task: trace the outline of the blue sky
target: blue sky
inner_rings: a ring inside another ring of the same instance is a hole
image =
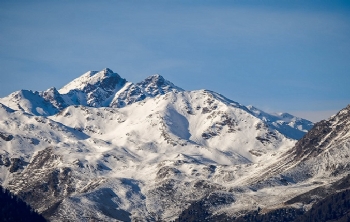
[[[175,84],[187,90],[208,89],[218,92],[231,99],[246,105],[253,105],[266,111],[275,112],[288,112],[316,121],[327,117],[350,103],[350,1],[344,1],[268,1],[219,1],[146,1],[16,1],[0,1],[0,98],[20,89],[43,90],[53,86],[59,88],[88,70],[99,70],[108,67],[130,81],[137,82],[152,74],[159,73]]]

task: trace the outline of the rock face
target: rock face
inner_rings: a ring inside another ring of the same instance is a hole
[[[51,221],[86,221],[90,220],[111,221],[161,221],[198,219],[217,221],[225,219],[239,219],[243,215],[273,215],[290,215],[294,218],[312,207],[313,203],[321,200],[323,196],[347,188],[346,182],[341,182],[349,168],[348,159],[350,154],[349,137],[349,106],[328,120],[320,122],[298,142],[294,138],[304,135],[312,123],[286,114],[269,114],[255,108],[242,105],[214,92],[206,90],[186,91],[176,86],[159,75],[154,75],[135,85],[108,69],[98,72],[88,72],[59,90],[52,88],[42,92],[22,91],[0,99],[0,183],[22,198]]]
[[[0,138],[4,140],[4,141],[8,141],[7,142],[12,140],[13,138],[13,136],[11,134],[3,133],[0,132]]]
[[[350,105],[349,105],[338,113],[327,120],[323,120],[315,124],[312,130],[310,130],[308,134],[299,141],[297,143],[295,147],[292,151],[292,155],[293,153],[297,159],[303,158],[307,158],[316,157],[321,153],[332,146],[336,146],[345,142],[349,141],[350,135],[348,132],[350,131]]]
[[[20,173],[12,175],[14,178],[8,183],[8,188],[15,192],[24,200],[32,205],[36,209],[45,216],[56,210],[57,207],[64,198],[69,196],[74,191],[74,180],[72,177],[72,170],[68,167],[60,167],[57,165],[61,162],[61,158],[59,155],[55,154],[52,147],[47,148],[38,152],[32,159],[31,163]],[[22,185],[26,183],[26,187]]]
[[[141,88],[145,95],[148,96],[154,97],[158,95],[163,95],[169,92],[179,92],[184,91],[184,90],[176,86],[172,83],[164,79],[161,75],[157,74],[147,78],[141,82],[136,84],[139,88]]]

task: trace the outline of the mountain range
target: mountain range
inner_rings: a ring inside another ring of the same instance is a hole
[[[285,113],[267,113],[253,106],[245,106],[210,90],[185,91],[159,75],[153,75],[136,84],[128,81],[108,68],[101,71],[89,71],[58,90],[54,87],[44,91],[20,90],[0,99],[0,183],[29,204],[50,221],[85,221],[89,220],[106,221],[195,221],[200,219],[208,221],[233,220],[248,220],[256,215],[290,215],[291,221],[304,214],[327,195],[332,195],[347,188],[336,186],[347,176],[350,142],[350,105],[329,119],[315,124],[307,120]]]

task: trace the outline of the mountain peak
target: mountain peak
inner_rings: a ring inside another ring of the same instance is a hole
[[[148,83],[152,83],[155,84],[159,86],[164,84],[166,80],[165,81],[164,77],[159,74],[156,74],[152,75],[148,77],[143,81],[142,82],[150,84]],[[169,80],[168,82],[170,83]]]
[[[105,68],[103,69],[104,73],[115,73],[109,68]]]
[[[164,77],[159,74],[155,74],[153,75],[152,75],[146,78],[147,79],[157,80],[162,79],[164,80]]]
[[[144,89],[147,95],[148,94],[150,96],[155,96],[160,94],[164,94],[172,91],[174,92],[185,91],[181,88],[176,86],[171,82],[165,79],[164,78],[164,77],[158,74],[156,74],[148,77],[144,80],[142,82],[135,84],[138,86]]]
[[[113,72],[110,68],[106,68],[100,71],[89,71],[85,73],[79,77],[75,79],[60,89],[59,92],[62,94],[66,94],[68,93],[72,90],[79,90],[84,91],[101,86],[102,87],[108,86],[109,90],[110,89],[114,87],[109,84],[116,85],[113,83],[117,83],[123,80],[124,80],[125,83],[125,80],[121,78],[118,74]]]
[[[95,75],[101,77],[117,77],[121,78],[118,74],[114,72],[110,69],[108,68],[104,68],[104,69],[96,73]]]

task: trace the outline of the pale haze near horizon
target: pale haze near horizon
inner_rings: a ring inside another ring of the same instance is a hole
[[[53,86],[59,88],[89,70],[101,70],[107,66],[129,81],[138,82],[150,75],[158,73],[185,90],[206,89],[212,90],[244,105],[253,105],[267,112],[287,112],[314,121],[318,121],[336,113],[350,103],[350,91],[348,86],[350,82],[350,6],[346,1],[310,1],[306,4],[302,1],[265,1],[266,5],[258,1],[201,1],[190,3],[186,1],[80,1],[73,2],[21,1],[7,2],[1,1],[0,6],[0,64],[2,68],[0,87],[0,97],[4,97],[14,91],[22,89],[43,90]]]

